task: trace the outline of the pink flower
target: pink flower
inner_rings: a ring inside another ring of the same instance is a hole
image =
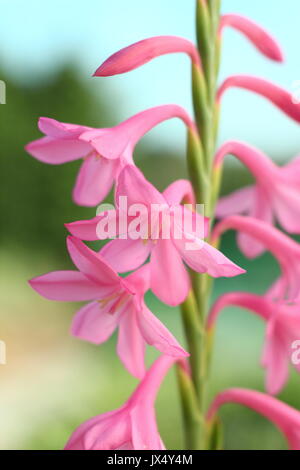
[[[266,383],[266,389],[268,393],[274,395],[280,392],[288,378],[288,371],[293,351],[292,347],[295,341],[299,340],[300,336],[300,304],[290,305],[277,303],[266,297],[240,292],[233,292],[221,296],[215,303],[212,308],[208,317],[207,325],[208,329],[213,327],[220,312],[225,308],[231,305],[237,306],[251,311],[261,317],[267,323],[266,332],[265,345],[262,364],[267,370]],[[296,369],[300,372],[300,365],[295,365]]]
[[[39,118],[39,128],[46,136],[26,145],[26,150],[33,156],[44,163],[53,164],[60,164],[79,159],[84,159],[77,180],[73,193],[73,198],[77,204],[85,206],[95,206],[105,198],[111,189],[120,171],[125,164],[133,163],[132,157],[136,145],[142,137],[154,127],[164,121],[173,118],[180,118],[191,131],[195,132],[195,124],[181,107],[174,105],[165,105],[156,107],[137,114],[113,128],[99,129],[63,123],[47,118]]]
[[[80,241],[74,237],[68,237],[67,244],[70,256],[78,271],[64,271],[52,272],[36,278],[30,281],[31,287],[47,299],[62,301],[93,301],[80,309],[74,318],[71,331],[74,336],[95,344],[100,344],[108,340],[116,328],[119,328],[117,351],[122,362],[132,375],[141,378],[145,372],[144,361],[145,343],[152,345],[162,352],[175,357],[181,357],[189,355],[180,346],[174,337],[167,329],[150,311],[145,304],[143,297],[145,293],[149,288],[149,266],[145,265],[138,271],[130,275],[125,279],[120,278],[101,254],[96,254]]]
[[[268,296],[274,300],[279,300],[291,302],[297,302],[300,298],[300,285],[299,281],[300,275],[300,245],[282,232],[268,224],[260,220],[251,217],[237,216],[231,216],[220,222],[215,228],[212,235],[212,242],[215,243],[222,233],[228,230],[233,229],[251,236],[268,249],[276,259],[280,265],[282,273],[281,277],[277,280],[268,293]]]
[[[224,144],[217,153],[215,159],[215,168],[218,169],[221,165],[225,156],[231,154],[237,157],[247,167],[254,177],[256,181],[255,185],[241,189],[223,198],[219,201],[216,213],[218,217],[222,218],[231,215],[241,213],[264,221],[272,225],[275,217],[287,232],[292,233],[300,233],[300,158],[296,159],[284,167],[278,167],[264,154],[258,150],[246,144],[235,141],[231,141]],[[256,257],[262,253],[265,248],[246,234],[238,233],[238,242],[242,252],[250,258]]]
[[[161,382],[169,369],[176,360],[167,356],[162,356],[154,362],[142,381],[127,402],[117,410],[99,415],[87,421],[78,427],[72,435],[65,447],[65,450],[164,450],[165,448],[157,428],[155,413],[154,404]]]
[[[237,30],[249,39],[257,48],[260,52],[269,58],[275,61],[282,62],[283,60],[283,55],[280,46],[274,38],[266,31],[262,27],[251,20],[243,16],[235,14],[226,14],[221,17],[219,33],[222,34],[225,27],[230,27]]]
[[[189,41],[183,38],[172,36],[159,36],[140,41],[129,46],[117,52],[107,59],[97,70],[94,75],[103,77],[126,73],[135,69],[145,64],[155,58],[166,54],[177,53],[185,53],[190,57],[194,65],[201,66],[201,61],[196,47]]]
[[[235,75],[226,79],[218,90],[217,99],[217,103],[220,103],[223,96],[226,91],[231,88],[240,88],[251,91],[267,99],[287,115],[295,121],[300,122],[300,105],[294,103],[291,94],[285,90],[274,84],[261,78],[245,75]]]
[[[224,391],[217,396],[210,408],[208,415],[208,420],[212,419],[222,405],[229,403],[234,403],[246,406],[260,414],[272,422],[285,436],[291,450],[300,450],[300,412],[275,398],[253,390],[241,389],[236,388]]]
[[[151,212],[151,208],[156,204],[162,211],[164,222],[160,218],[156,226],[152,226],[145,238],[140,237],[134,240],[130,238],[130,227],[129,223],[124,229],[128,237],[112,240],[102,250],[103,256],[108,257],[113,267],[119,272],[125,272],[138,268],[150,255],[150,285],[152,290],[159,299],[170,305],[175,306],[183,302],[186,298],[190,288],[189,277],[183,262],[195,271],[208,274],[214,277],[224,276],[229,277],[238,275],[245,272],[212,246],[202,240],[205,233],[197,234],[191,232],[182,221],[183,217],[187,215],[187,209],[179,205],[191,184],[184,181],[175,182],[161,194],[154,186],[147,181],[139,170],[132,166],[126,166],[122,171],[119,177],[116,193],[116,202],[117,206],[121,197],[127,196],[128,207],[133,207],[136,203],[141,204],[147,209],[147,217]],[[80,238],[97,239],[96,231],[99,218],[95,218],[89,221],[66,225],[70,232]],[[194,219],[199,221],[198,228],[204,226],[204,231],[207,231],[207,220],[198,214],[189,212]],[[170,223],[169,237],[164,237],[164,231],[168,222]]]

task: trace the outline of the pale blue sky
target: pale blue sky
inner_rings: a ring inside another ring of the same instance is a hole
[[[112,106],[123,119],[147,107],[168,103],[178,103],[190,110],[191,104],[189,83],[190,69],[187,59],[179,55],[163,57],[129,74],[106,79],[89,78],[97,66],[109,55],[122,47],[146,37],[164,34],[181,35],[194,40],[194,0],[86,0],[82,1],[68,0],[0,0],[1,13],[0,52],[0,62],[15,79],[25,82],[49,77],[65,59],[78,62],[82,77],[94,91],[110,86],[114,92]],[[280,65],[266,60],[238,34],[228,30],[224,38],[223,58],[221,78],[233,73],[247,73],[261,75],[291,90],[293,81],[300,80],[300,56],[299,52],[300,36],[299,20],[300,16],[300,0],[223,0],[223,12],[239,12],[261,23],[280,40],[286,55],[286,64]],[[275,110],[267,103],[247,92],[231,91],[224,100],[221,133],[221,139],[236,138],[247,140],[268,150],[284,151],[285,146],[300,151],[300,130],[298,126]],[[167,123],[151,133],[151,141],[154,145],[179,146],[183,148],[184,134],[181,123]]]

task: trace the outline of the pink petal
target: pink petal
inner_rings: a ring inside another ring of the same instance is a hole
[[[251,20],[243,16],[238,15],[234,14],[229,14],[221,16],[220,29],[220,34],[224,28],[229,26],[237,30],[243,34],[266,56],[275,61],[282,62],[283,60],[283,54],[281,49],[279,45],[275,39],[266,31],[260,26]]]
[[[28,144],[25,148],[28,153],[37,159],[45,163],[56,165],[65,163],[85,157],[91,150],[90,145],[75,139],[74,140],[68,139],[54,139],[51,137],[43,137]]]
[[[67,123],[63,123],[54,119],[49,118],[45,117],[41,117],[38,122],[38,126],[41,132],[50,137],[55,138],[78,138],[81,133],[91,128],[84,126],[71,124]]]
[[[180,345],[175,338],[170,332],[153,314],[148,308],[144,305],[141,311],[138,313],[137,318],[140,329],[145,341],[150,345],[153,346],[164,354],[176,357],[185,357],[190,356]]]
[[[195,46],[189,41],[180,37],[166,36],[159,36],[140,41],[121,50],[109,57],[97,70],[93,76],[111,76],[128,72],[137,68],[157,57],[165,54],[176,53],[185,53],[189,55],[194,63],[200,65],[200,60],[199,55]]]
[[[148,263],[143,266],[132,273],[126,277],[126,284],[130,286],[129,289],[132,292],[134,292],[138,293],[142,295],[146,293],[150,288],[150,279],[151,281],[150,274],[151,274],[150,267],[150,263]]]
[[[50,300],[63,301],[82,301],[93,300],[99,297],[101,290],[98,284],[89,279],[83,274],[77,271],[55,271],[35,278],[29,281],[30,286],[37,292],[44,297]]]
[[[86,421],[79,426],[72,434],[63,450],[87,450],[86,444],[88,443],[85,437],[91,429],[95,426],[97,426],[100,435],[103,428],[107,428],[113,421],[111,418],[118,415],[119,410],[113,410],[115,411],[105,413],[101,415],[96,416]]]
[[[249,186],[237,190],[219,199],[216,211],[216,217],[221,218],[227,217],[233,215],[249,213],[251,208],[253,204],[253,200],[255,187],[253,186]]]
[[[132,154],[136,145],[145,134],[164,121],[176,118],[180,119],[187,127],[193,130],[195,129],[195,124],[185,110],[179,105],[167,105],[157,106],[138,113],[116,126],[110,129],[92,130],[81,134],[80,139],[87,142],[101,155],[108,159],[123,159],[127,164],[131,163],[132,158]]]
[[[277,183],[272,200],[276,217],[280,224],[287,232],[296,234],[300,233],[300,189],[299,184],[297,185],[293,184],[291,180],[286,181]]]
[[[180,254],[189,267],[195,271],[201,273],[206,273],[214,277],[233,277],[245,273],[245,270],[244,270],[232,262],[217,249],[200,239],[195,237],[192,238],[186,237],[184,233],[182,239],[174,239],[173,241]],[[192,243],[193,249],[189,248]]]
[[[112,188],[119,163],[117,162],[113,162],[102,157],[90,155],[83,163],[77,178],[76,185],[74,189],[73,196],[74,201],[79,205],[86,206],[95,206],[101,203],[108,194]]]
[[[75,237],[81,240],[89,241],[93,241],[98,240],[97,231],[97,227],[102,217],[106,215],[102,215],[94,217],[93,219],[73,222],[65,224],[65,226],[70,233]]]
[[[169,205],[178,205],[182,203],[194,205],[196,204],[193,188],[191,182],[187,180],[177,180],[171,184],[164,190],[163,195]]]
[[[106,260],[115,271],[122,273],[130,271],[138,268],[146,261],[150,254],[151,250],[151,243],[144,243],[143,240],[133,240],[129,239],[119,239],[113,240],[105,245],[100,252],[101,256]]]
[[[145,366],[144,362],[145,348],[145,343],[140,331],[137,321],[135,312],[131,309],[123,313],[119,325],[119,332],[117,350],[119,356],[124,365],[131,374],[141,380],[145,374]]]
[[[219,394],[215,399],[209,410],[207,418],[211,420],[215,415],[221,406],[227,403],[237,403],[250,408],[264,416],[276,425],[288,439],[291,449],[296,449],[300,450],[300,443],[295,441],[300,435],[300,415],[299,411],[276,399],[270,396],[253,390],[239,389],[229,389]]]
[[[132,165],[126,165],[120,174],[117,185],[116,194],[116,201],[117,205],[121,196],[127,196],[127,204],[128,208],[135,204],[143,204],[147,207],[151,204],[160,204],[165,207],[167,204],[160,192],[150,183],[146,180],[142,172]]]
[[[235,75],[237,76],[232,76],[225,80],[218,92],[218,101],[219,103],[226,90],[235,87],[245,89],[263,96],[295,121],[300,122],[300,104],[294,104],[290,93],[276,85],[270,82],[260,78],[244,75]]]
[[[190,287],[189,277],[181,258],[181,257],[173,244],[172,240],[162,240],[164,239],[158,241],[151,255],[151,288],[155,295],[163,302],[172,306],[176,306],[184,302],[188,294]]]
[[[243,142],[233,140],[225,142],[218,150],[215,156],[214,165],[216,168],[222,164],[224,159],[228,154],[232,154],[244,164],[254,176],[257,182],[263,186],[272,183],[277,176],[278,170],[276,166],[269,157],[259,150],[252,146]]]
[[[282,389],[288,379],[288,375],[289,371],[288,362],[287,352],[285,346],[280,339],[276,334],[276,330],[274,330],[272,334],[267,336],[265,348],[262,361],[264,367],[267,369],[266,374],[266,389],[269,394],[274,395],[278,394]]]
[[[165,448],[158,432],[155,415],[155,411],[153,407],[141,406],[136,406],[131,410],[130,414],[132,426],[132,438],[134,450],[165,450]]]
[[[77,268],[98,285],[102,293],[102,298],[111,294],[117,289],[119,288],[121,282],[117,274],[105,261],[102,257],[91,250],[79,240],[77,238],[68,236],[67,241],[67,245],[69,253],[73,262]]]
[[[99,302],[94,302],[85,306],[77,312],[72,322],[71,332],[73,336],[75,336],[89,342],[96,344],[100,344],[106,341],[112,334],[118,325],[119,317],[117,313],[112,314],[107,311],[107,309],[103,308]]]
[[[265,190],[261,187],[257,185],[254,192],[253,197],[252,207],[248,215],[263,221],[271,225],[273,224],[273,218],[272,207],[270,199],[268,195]],[[264,253],[266,249],[265,245],[254,238],[252,236],[242,232],[237,233],[238,247],[239,245],[240,249],[249,259],[253,259],[259,256]]]

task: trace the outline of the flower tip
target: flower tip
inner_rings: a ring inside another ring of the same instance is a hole
[[[101,64],[94,73],[93,76],[94,77],[106,77],[116,75],[120,72],[109,64],[113,61],[111,61],[111,58],[109,58]],[[112,56],[113,57],[118,54],[117,53]]]
[[[103,66],[101,66],[93,73],[92,77],[100,77],[105,75],[102,75],[101,68]]]

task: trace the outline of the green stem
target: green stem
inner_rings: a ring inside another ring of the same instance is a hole
[[[196,396],[193,382],[187,371],[183,368],[181,364],[177,364],[177,377],[181,399],[183,416],[185,435],[185,446],[186,450],[201,450],[202,444],[201,440],[203,435],[204,423],[203,419],[200,414],[198,409]]]
[[[205,204],[205,215],[211,218],[213,224],[213,212],[219,189],[219,181],[220,175],[213,174],[213,159],[215,150],[218,127],[218,110],[216,104],[216,97],[217,81],[220,57],[220,47],[218,35],[220,4],[220,0],[197,0],[196,16],[198,48],[202,61],[202,69],[193,66],[192,75],[192,86],[195,117],[201,140],[201,152],[196,144],[195,136],[189,136],[188,155],[188,165],[190,173],[190,178],[194,188],[198,204]],[[207,383],[208,370],[211,351],[211,339],[206,333],[205,324],[213,282],[208,276],[191,273],[192,292],[181,308],[184,327],[190,354],[191,384],[183,383],[182,377],[179,381],[183,403],[186,438],[186,442],[190,445],[197,445],[200,450],[208,447],[209,436],[208,429],[205,423]],[[201,435],[195,424],[194,416],[198,416],[196,422],[201,421]],[[191,386],[194,391],[194,397],[191,393]]]

